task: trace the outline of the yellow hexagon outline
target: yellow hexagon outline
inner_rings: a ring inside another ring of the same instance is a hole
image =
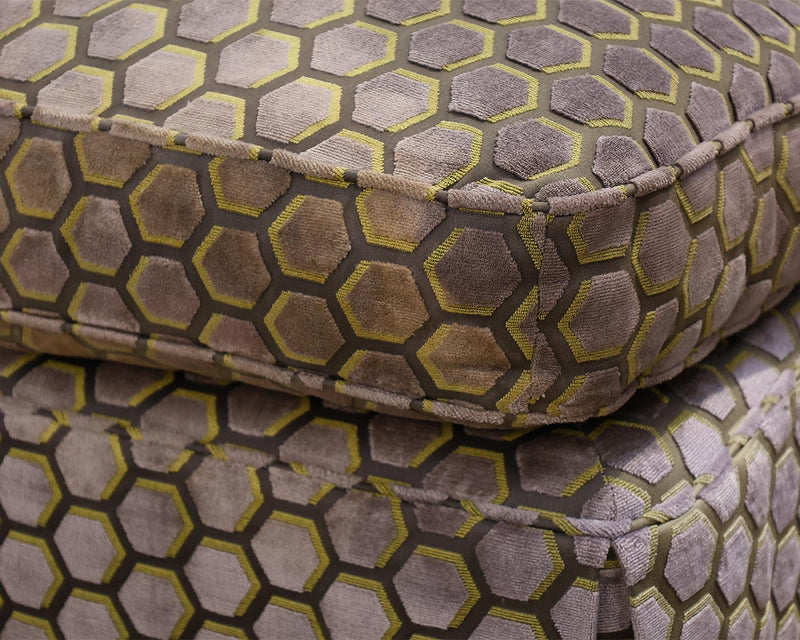
[[[677,286],[683,278],[689,263],[689,246],[687,250],[686,264],[674,278],[662,283],[655,283],[651,281],[642,264],[641,259],[641,253],[648,225],[652,213],[649,209],[640,213],[639,219],[637,223],[632,246],[631,256],[631,260],[639,282],[642,288],[647,295],[655,295],[669,290]]]
[[[318,562],[316,567],[304,584],[303,588],[304,592],[311,592],[330,564],[330,560],[321,539],[315,524],[313,520],[282,511],[274,510],[268,519],[304,529],[307,531],[311,543],[317,555]]]
[[[619,355],[624,349],[627,343],[617,347],[610,347],[592,352],[586,350],[578,337],[571,328],[571,323],[580,311],[584,302],[591,290],[592,280],[588,279],[581,282],[579,289],[568,309],[558,323],[558,328],[568,343],[577,362],[586,362],[603,359]]]
[[[245,576],[250,584],[250,588],[239,604],[234,614],[237,618],[243,616],[261,589],[261,584],[252,567],[243,549],[240,545],[234,543],[205,536],[197,545],[235,556]]]
[[[342,86],[304,76],[293,81],[291,84],[299,84],[312,87],[316,87],[324,89],[328,91],[330,97],[328,115],[320,120],[313,123],[289,139],[289,143],[297,143],[319,131],[325,127],[338,121],[341,114],[341,104]]]
[[[534,118],[537,123],[569,136],[572,140],[572,154],[570,159],[563,163],[527,177],[528,180],[535,180],[576,166],[580,163],[582,139],[581,134],[571,129],[549,119],[544,117]]]
[[[28,626],[32,626],[41,629],[49,640],[56,640],[57,636],[50,622],[44,619],[19,611],[13,611],[9,618]],[[2,600],[0,597],[0,604],[5,604]]]
[[[441,283],[436,272],[436,267],[458,240],[466,229],[462,228],[455,228],[441,244],[435,248],[424,262],[423,267],[439,304],[442,309],[455,313],[487,316],[491,316],[497,308],[496,306],[464,305],[451,304],[448,299],[448,295]]]
[[[156,16],[156,21],[154,31],[152,36],[133,46],[116,57],[116,60],[124,60],[153,43],[157,41],[163,37],[165,32],[165,25],[167,14],[167,9],[137,2],[124,7],[126,9],[133,9],[153,14]]]
[[[90,509],[76,505],[71,505],[67,513],[81,518],[94,520],[101,525],[105,533],[115,552],[114,558],[110,561],[103,574],[102,579],[102,583],[109,583],[115,573],[126,557],[126,552],[112,523],[107,513]]]
[[[447,323],[439,327],[426,341],[423,346],[418,349],[416,354],[418,359],[439,389],[473,395],[483,395],[493,387],[496,382],[489,387],[471,387],[467,385],[459,384],[451,384],[447,382],[439,368],[434,365],[430,358],[434,350],[439,347],[446,338],[452,329],[458,323]]]
[[[715,51],[695,34],[684,30],[684,34],[692,39],[711,56],[714,61],[714,70],[710,72],[700,68],[682,64],[676,64],[676,66],[686,73],[694,75],[715,81],[719,81],[721,74],[721,59],[718,53]]]
[[[380,236],[374,232],[370,220],[366,200],[375,190],[371,188],[363,188],[356,198],[356,208],[366,241],[371,244],[409,253],[413,252],[419,245],[419,243],[396,239],[386,236]]]
[[[47,607],[50,605],[55,594],[58,591],[64,580],[63,574],[59,568],[54,556],[49,546],[47,541],[41,538],[15,530],[10,530],[7,535],[6,539],[10,539],[27,545],[36,547],[40,550],[51,573],[53,578],[52,582],[42,598],[41,607]]]
[[[758,257],[758,248],[757,243],[762,229],[765,206],[765,201],[763,197],[758,199],[755,219],[749,239],[747,244],[750,256],[750,273],[753,274],[759,273],[770,267],[778,256],[770,257],[766,262],[758,264],[756,261]]]
[[[328,362],[320,358],[316,358],[301,354],[293,350],[288,346],[275,325],[275,321],[281,313],[291,297],[294,295],[300,295],[297,292],[283,291],[276,300],[265,317],[264,321],[273,339],[283,354],[292,359],[311,364],[324,365]]]
[[[362,21],[357,21],[346,26],[369,30],[386,38],[385,49],[384,55],[380,58],[371,62],[366,63],[349,71],[344,74],[345,77],[352,77],[391,62],[395,59],[397,40],[397,33]]]
[[[110,276],[115,275],[118,270],[108,267],[92,263],[82,257],[79,248],[72,235],[75,227],[79,219],[84,213],[88,200],[88,196],[84,196],[77,202],[61,227],[60,231],[70,249],[77,264],[84,270]],[[125,233],[127,237],[127,231]]]
[[[175,45],[169,44],[158,50],[158,52],[164,51],[182,56],[191,58],[195,60],[195,65],[193,81],[190,85],[165,100],[154,107],[153,110],[158,111],[162,110],[174,104],[202,86],[204,81],[206,61],[206,54],[199,51]]]
[[[421,122],[437,113],[438,109],[439,87],[439,80],[426,76],[401,68],[389,72],[428,86],[428,108],[423,112],[405,120],[386,127],[386,132],[397,132],[417,123]]]
[[[37,519],[37,526],[42,527],[46,526],[52,515],[62,498],[63,494],[54,474],[49,461],[45,455],[20,449],[16,447],[12,447],[8,451],[6,455],[13,458],[27,462],[41,468],[51,492],[51,498],[44,506]]]
[[[86,157],[84,146],[84,141],[86,136],[86,132],[80,132],[75,135],[74,140],[74,144],[78,161],[84,180],[90,182],[118,188],[123,187],[127,180],[122,180],[110,178],[101,174],[94,173],[90,171]]]
[[[67,44],[64,56],[52,65],[45,69],[27,78],[27,82],[37,82],[51,73],[56,69],[62,66],[75,56],[78,30],[78,26],[52,23],[41,23],[33,28],[29,33],[36,29],[63,31],[68,34]],[[112,0],[113,3],[120,0]]]
[[[603,85],[623,100],[624,106],[624,115],[622,119],[614,118],[593,118],[585,121],[582,123],[592,128],[603,127],[617,127],[629,129],[632,127],[632,101],[619,89],[606,79],[600,76],[595,75],[583,76],[589,77]]]
[[[137,562],[133,568],[131,576],[135,571],[158,579],[167,580],[172,584],[175,594],[183,607],[184,611],[183,615],[179,618],[172,630],[170,638],[180,638],[185,627],[194,614],[194,609],[179,578],[174,571],[164,568],[151,565],[141,562]]]
[[[177,329],[186,329],[190,323],[186,323],[153,315],[145,305],[138,293],[136,289],[139,280],[146,269],[150,261],[153,256],[142,256],[133,271],[126,285],[126,289],[136,303],[140,311],[148,321]]]
[[[226,199],[222,187],[222,180],[219,171],[221,165],[227,160],[233,159],[223,156],[215,156],[208,164],[210,180],[218,206],[223,209],[254,217],[260,216],[264,209],[236,203],[230,200]]]
[[[281,596],[273,595],[268,601],[267,606],[271,605],[304,615],[307,617],[317,640],[324,640],[322,629],[312,608],[310,605],[293,601]]]
[[[246,103],[244,99],[230,95],[212,91],[208,91],[194,98],[190,105],[196,101],[215,102],[229,104],[234,107],[234,125],[233,132],[229,139],[238,140],[244,135],[244,129],[245,111]],[[184,107],[171,115],[177,115],[187,107]]]
[[[106,608],[114,626],[117,631],[120,640],[127,640],[130,636],[110,596],[93,592],[82,588],[74,588],[70,595],[72,597],[101,605]]]
[[[103,84],[102,96],[100,105],[88,113],[95,115],[100,114],[111,106],[113,98],[112,94],[115,75],[113,71],[106,70],[101,68],[84,65],[77,65],[64,73],[76,73],[100,78]]]
[[[283,68],[269,74],[250,84],[248,88],[258,88],[271,81],[296,69],[299,63],[300,38],[291,35],[265,29],[260,29],[254,32],[254,34],[267,38],[286,42],[290,45],[287,54],[287,64]]]
[[[604,5],[628,18],[630,22],[630,28],[629,32],[625,34],[610,32],[596,32],[590,35],[598,39],[621,40],[638,40],[639,36],[639,21],[634,15],[607,0],[594,0],[597,2]]]
[[[41,0],[32,0],[30,10],[30,15],[18,22],[13,24],[5,30],[0,33],[0,41],[6,36],[30,23],[32,21],[39,17],[41,8]]]
[[[547,640],[547,637],[538,619],[535,615],[520,612],[502,608],[498,606],[494,606],[487,612],[487,617],[493,617],[517,623],[528,627],[533,632],[535,640]]]
[[[545,73],[558,73],[564,71],[586,68],[591,67],[591,44],[588,40],[557,25],[544,25],[544,28],[557,32],[578,42],[581,46],[581,56],[579,60],[575,62],[561,63],[542,67],[539,70]]]
[[[186,241],[177,239],[169,236],[164,236],[152,233],[148,231],[142,217],[142,212],[139,205],[139,201],[143,194],[153,183],[164,168],[171,167],[192,171],[194,177],[195,183],[198,187],[198,196],[202,204],[202,200],[197,183],[197,173],[185,167],[168,163],[160,163],[153,168],[148,174],[132,191],[129,197],[130,206],[134,216],[138,230],[143,240],[154,243],[162,244],[173,247],[178,248],[182,247]]]
[[[248,10],[247,17],[241,22],[236,25],[212,38],[209,42],[214,43],[221,41],[234,33],[256,22],[258,18],[258,11],[260,0],[248,0]]]
[[[424,303],[408,266],[376,261],[370,261],[362,260],[353,270],[351,274],[336,293],[336,297],[355,334],[360,337],[398,344],[404,344],[424,323],[430,317],[425,309],[427,318],[408,336],[404,338],[387,332],[369,330],[364,328],[348,300],[349,296],[369,269],[375,265],[386,265],[403,269],[407,272],[424,308]]]
[[[208,233],[192,258],[192,263],[195,267],[203,283],[212,299],[243,309],[253,309],[258,301],[258,299],[251,301],[220,293],[214,286],[211,277],[203,265],[203,261],[208,253],[224,231],[228,230],[239,231],[239,229],[233,229],[226,227],[215,225]],[[262,291],[258,298],[264,295]]]
[[[455,567],[464,588],[467,594],[467,598],[453,618],[447,628],[458,628],[462,623],[468,614],[478,602],[481,596],[480,592],[476,586],[467,566],[462,556],[458,553],[452,551],[448,551],[424,545],[418,545],[413,553],[420,556],[448,563]]]
[[[665,636],[671,637],[675,619],[675,611],[670,605],[667,600],[656,587],[652,586],[637,595],[631,595],[630,600],[632,608],[634,609],[642,605],[650,599],[654,600],[658,606],[666,615],[668,619],[668,624]]]
[[[52,211],[30,207],[24,205],[15,183],[14,177],[18,170],[20,165],[28,154],[32,145],[37,138],[27,138],[22,143],[5,170],[5,175],[7,184],[15,205],[17,209],[21,214],[42,219],[51,220],[57,215],[58,210]],[[62,152],[62,158],[66,162]]]
[[[677,73],[672,69],[662,60],[652,52],[643,48],[638,50],[666,71],[670,77],[670,90],[668,94],[655,91],[644,90],[632,91],[636,96],[643,99],[657,100],[673,104],[677,103],[678,77]],[[680,4],[677,4],[680,11]]]
[[[322,274],[307,270],[294,268],[289,266],[286,253],[280,241],[279,233],[282,229],[293,217],[308,196],[304,195],[299,195],[294,198],[269,226],[268,230],[268,234],[272,248],[281,270],[285,275],[323,284],[327,281],[331,274]]]
[[[781,149],[776,179],[779,184],[790,201],[795,211],[800,210],[800,195],[794,189],[788,179],[789,151],[789,141],[788,137],[785,133],[781,139]]]
[[[352,14],[354,10],[354,0],[343,0],[342,9],[329,15],[303,25],[302,28],[309,29],[313,29],[324,24]]]
[[[338,575],[335,581],[358,588],[371,591],[376,595],[389,623],[389,627],[381,638],[386,639],[394,638],[401,628],[402,624],[391,604],[384,588],[378,581],[372,580],[343,572]]]
[[[167,551],[167,557],[171,558],[175,557],[194,528],[194,524],[176,486],[172,484],[158,481],[147,478],[138,477],[133,485],[134,487],[167,495],[172,501],[180,518],[184,525],[174,538]]]

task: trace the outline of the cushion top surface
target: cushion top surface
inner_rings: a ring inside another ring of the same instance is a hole
[[[718,4],[650,0],[466,1],[306,0],[184,0],[163,6],[132,1],[0,1],[0,315],[36,350],[114,358],[145,357],[153,364],[225,377],[238,376],[378,411],[503,428],[581,420],[615,411],[639,388],[671,378],[712,351],[720,338],[744,328],[785,297],[800,278],[800,99],[800,68],[796,44],[800,7],[791,0],[721,0]]]

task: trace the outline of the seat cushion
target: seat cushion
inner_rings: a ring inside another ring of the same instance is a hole
[[[0,582],[3,600],[0,619],[10,637],[30,637],[39,630],[79,637],[173,637],[365,640],[415,637],[581,639],[600,637],[673,638],[770,638],[795,639],[800,632],[797,593],[800,564],[797,509],[800,472],[796,391],[800,357],[800,293],[672,382],[641,391],[615,416],[574,425],[496,432],[343,409],[322,400],[119,363],[61,358],[6,349],[0,350]]]
[[[0,220],[4,321],[29,328],[53,324],[71,336],[38,342],[61,354],[80,348],[99,356],[133,352],[160,363],[171,358],[196,372],[216,368],[290,387],[303,394],[341,396],[369,409],[504,428],[579,420],[614,410],[639,387],[670,378],[782,298],[800,276],[800,137],[795,116],[800,83],[796,44],[800,12],[791,0],[725,0],[708,4],[590,0],[492,1],[278,0],[198,0],[161,5],[87,0],[7,1],[0,22]]]

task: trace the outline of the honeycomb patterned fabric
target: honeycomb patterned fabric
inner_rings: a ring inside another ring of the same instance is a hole
[[[342,409],[317,399],[150,368],[0,349],[0,619],[3,638],[93,638],[134,637],[374,640],[384,639],[589,640],[595,638],[796,640],[800,635],[798,492],[800,488],[800,423],[796,409],[800,357],[800,292],[696,367],[638,396],[617,414],[576,425],[492,431]]]
[[[800,277],[800,70],[797,40],[800,6],[792,0],[198,0],[0,0],[0,302],[5,323],[52,334],[35,346],[64,356],[80,350],[105,358],[136,358],[225,378],[240,377],[382,412],[505,429],[579,420],[612,412],[640,388],[670,378],[785,297]]]

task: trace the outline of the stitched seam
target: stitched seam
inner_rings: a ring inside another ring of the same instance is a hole
[[[458,187],[439,189],[434,185],[369,170],[345,169],[343,176],[341,167],[319,162],[310,162],[296,154],[280,148],[271,150],[260,146],[219,137],[190,134],[170,130],[147,124],[138,124],[128,130],[141,133],[139,137],[126,135],[147,142],[152,146],[183,146],[208,155],[228,157],[212,147],[227,147],[235,157],[248,157],[274,163],[276,151],[281,155],[280,167],[288,171],[313,177],[328,178],[337,173],[344,182],[366,186],[361,182],[380,181],[375,187],[387,191],[397,191],[416,199],[442,201],[456,208],[463,208],[449,202],[451,194],[468,202],[474,195]],[[682,175],[692,173],[715,161],[719,156],[744,144],[753,132],[796,116],[795,103],[800,104],[800,94],[785,102],[775,102],[743,119],[735,122],[711,141],[701,142],[674,163],[655,167],[632,178],[638,181],[651,174],[661,174],[669,168],[672,174],[667,183],[651,192],[656,193],[673,186]],[[0,99],[0,114],[10,109],[3,109],[4,104],[12,104],[14,115],[20,119],[30,119],[34,124],[76,132],[83,131],[107,131],[114,135],[113,128],[120,120],[75,114],[15,103],[7,99]],[[582,212],[614,205],[630,196],[638,197],[636,184],[631,181],[623,185],[599,189],[585,194],[557,198],[559,211],[555,215],[573,215],[578,207]],[[522,214],[536,211],[549,212],[552,207],[551,201],[542,201],[505,195],[506,203],[513,202],[518,206],[499,209],[497,213]],[[692,156],[700,146],[709,143],[715,146],[715,154],[700,162],[692,161]],[[722,140],[738,132],[744,124],[748,130],[727,150]],[[785,114],[778,118],[770,117],[770,112],[778,105],[782,106]],[[501,197],[493,194],[480,199],[490,201]],[[153,144],[153,138],[160,139],[160,144]]]

